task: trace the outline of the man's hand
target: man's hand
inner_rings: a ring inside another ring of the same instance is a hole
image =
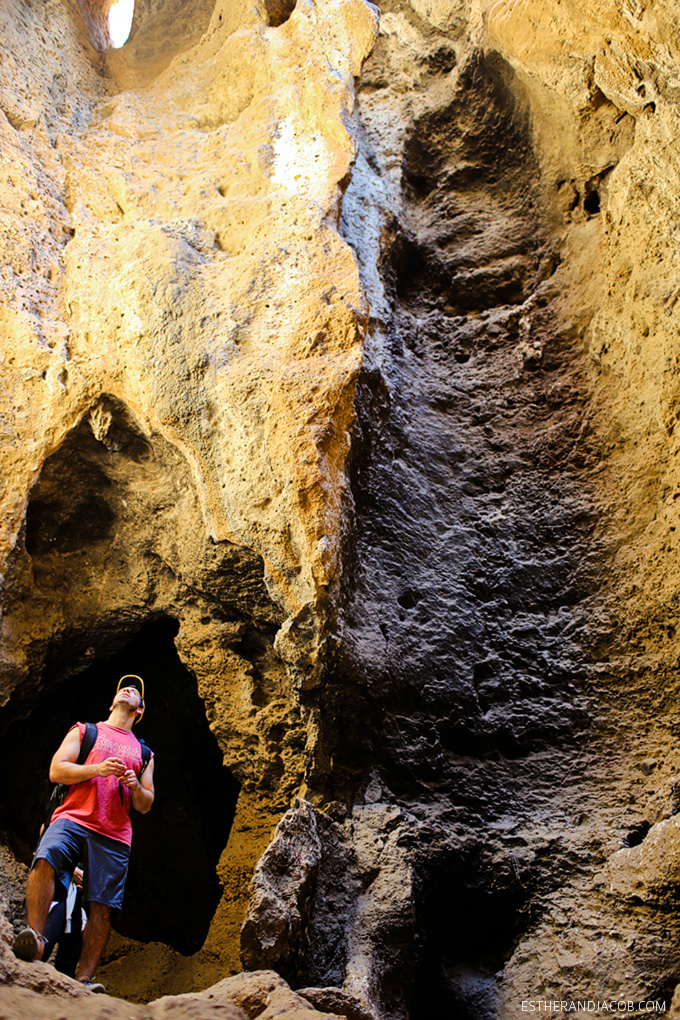
[[[120,776],[121,783],[132,790],[141,785],[135,772],[131,769],[126,769]]]
[[[98,771],[97,775],[101,777],[115,776],[120,778],[125,783],[124,777],[132,770],[127,770],[123,761],[119,757],[113,756],[96,765]],[[126,782],[125,785],[131,785]]]

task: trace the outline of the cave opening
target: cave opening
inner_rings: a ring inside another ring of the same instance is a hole
[[[236,807],[240,784],[223,764],[222,754],[208,724],[204,703],[199,696],[195,679],[180,661],[173,641],[178,628],[175,620],[165,617],[148,622],[125,645],[109,657],[95,660],[87,669],[62,681],[56,676],[43,676],[44,688],[28,718],[16,718],[8,722],[0,747],[0,823],[6,840],[20,860],[29,865],[49,793],[48,772],[50,759],[70,726],[77,721],[105,721],[119,677],[129,672],[143,676],[146,687],[146,710],[137,735],[147,740],[155,755],[155,803],[148,815],[133,814],[133,843],[123,911],[113,925],[120,934],[143,942],[160,941],[189,956],[203,945],[222,891],[216,872],[217,862],[227,842]]]
[[[76,25],[84,31],[98,57],[93,61],[97,71],[105,77],[115,79],[123,76],[117,87],[130,85],[137,87],[154,79],[166,68],[175,56],[196,44],[208,29],[215,8],[216,0],[70,0]]]
[[[112,48],[117,49],[122,47],[126,42],[129,36],[133,20],[135,5],[135,0],[114,0],[109,11],[108,18],[108,29],[111,42]]]

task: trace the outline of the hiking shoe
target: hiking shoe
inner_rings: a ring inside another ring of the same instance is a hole
[[[35,931],[31,928],[25,928],[15,937],[12,948],[14,953],[17,958],[27,962],[32,962],[42,959],[45,945],[47,941],[44,936]]]
[[[87,990],[94,993],[105,993],[105,986],[102,984],[89,979],[83,979],[78,982]]]

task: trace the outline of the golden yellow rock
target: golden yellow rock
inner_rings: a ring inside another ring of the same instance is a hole
[[[191,992],[189,999],[154,1002],[151,1014],[233,1004],[256,1016],[305,1016],[313,1003],[353,1017],[406,1020],[409,1003],[447,1015],[520,1016],[525,999],[668,996],[680,970],[676,893],[678,733],[680,314],[677,1],[385,0],[378,8],[362,0],[138,0],[130,42],[109,50],[105,2],[62,0],[16,4],[0,0],[1,264],[0,530],[4,747],[17,747],[16,727],[51,696],[115,658],[132,635],[166,626],[164,661],[192,693],[239,791],[222,798],[222,812],[234,812],[230,841],[213,854],[223,890],[200,951],[183,957],[164,944],[116,939],[106,969],[113,988],[135,1000]],[[239,967],[236,945],[249,896],[243,951],[250,967],[277,966],[309,999],[262,972],[197,993]],[[16,922],[16,875],[7,852],[7,914]]]

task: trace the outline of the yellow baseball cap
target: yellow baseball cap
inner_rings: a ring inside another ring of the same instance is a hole
[[[118,682],[116,693],[120,691],[122,685],[124,687],[129,686],[134,687],[139,691],[141,699],[140,706],[142,710],[135,722],[138,722],[143,716],[145,708],[145,698],[144,681],[140,676],[132,674],[125,674]],[[124,681],[131,681],[128,683],[124,683]]]

